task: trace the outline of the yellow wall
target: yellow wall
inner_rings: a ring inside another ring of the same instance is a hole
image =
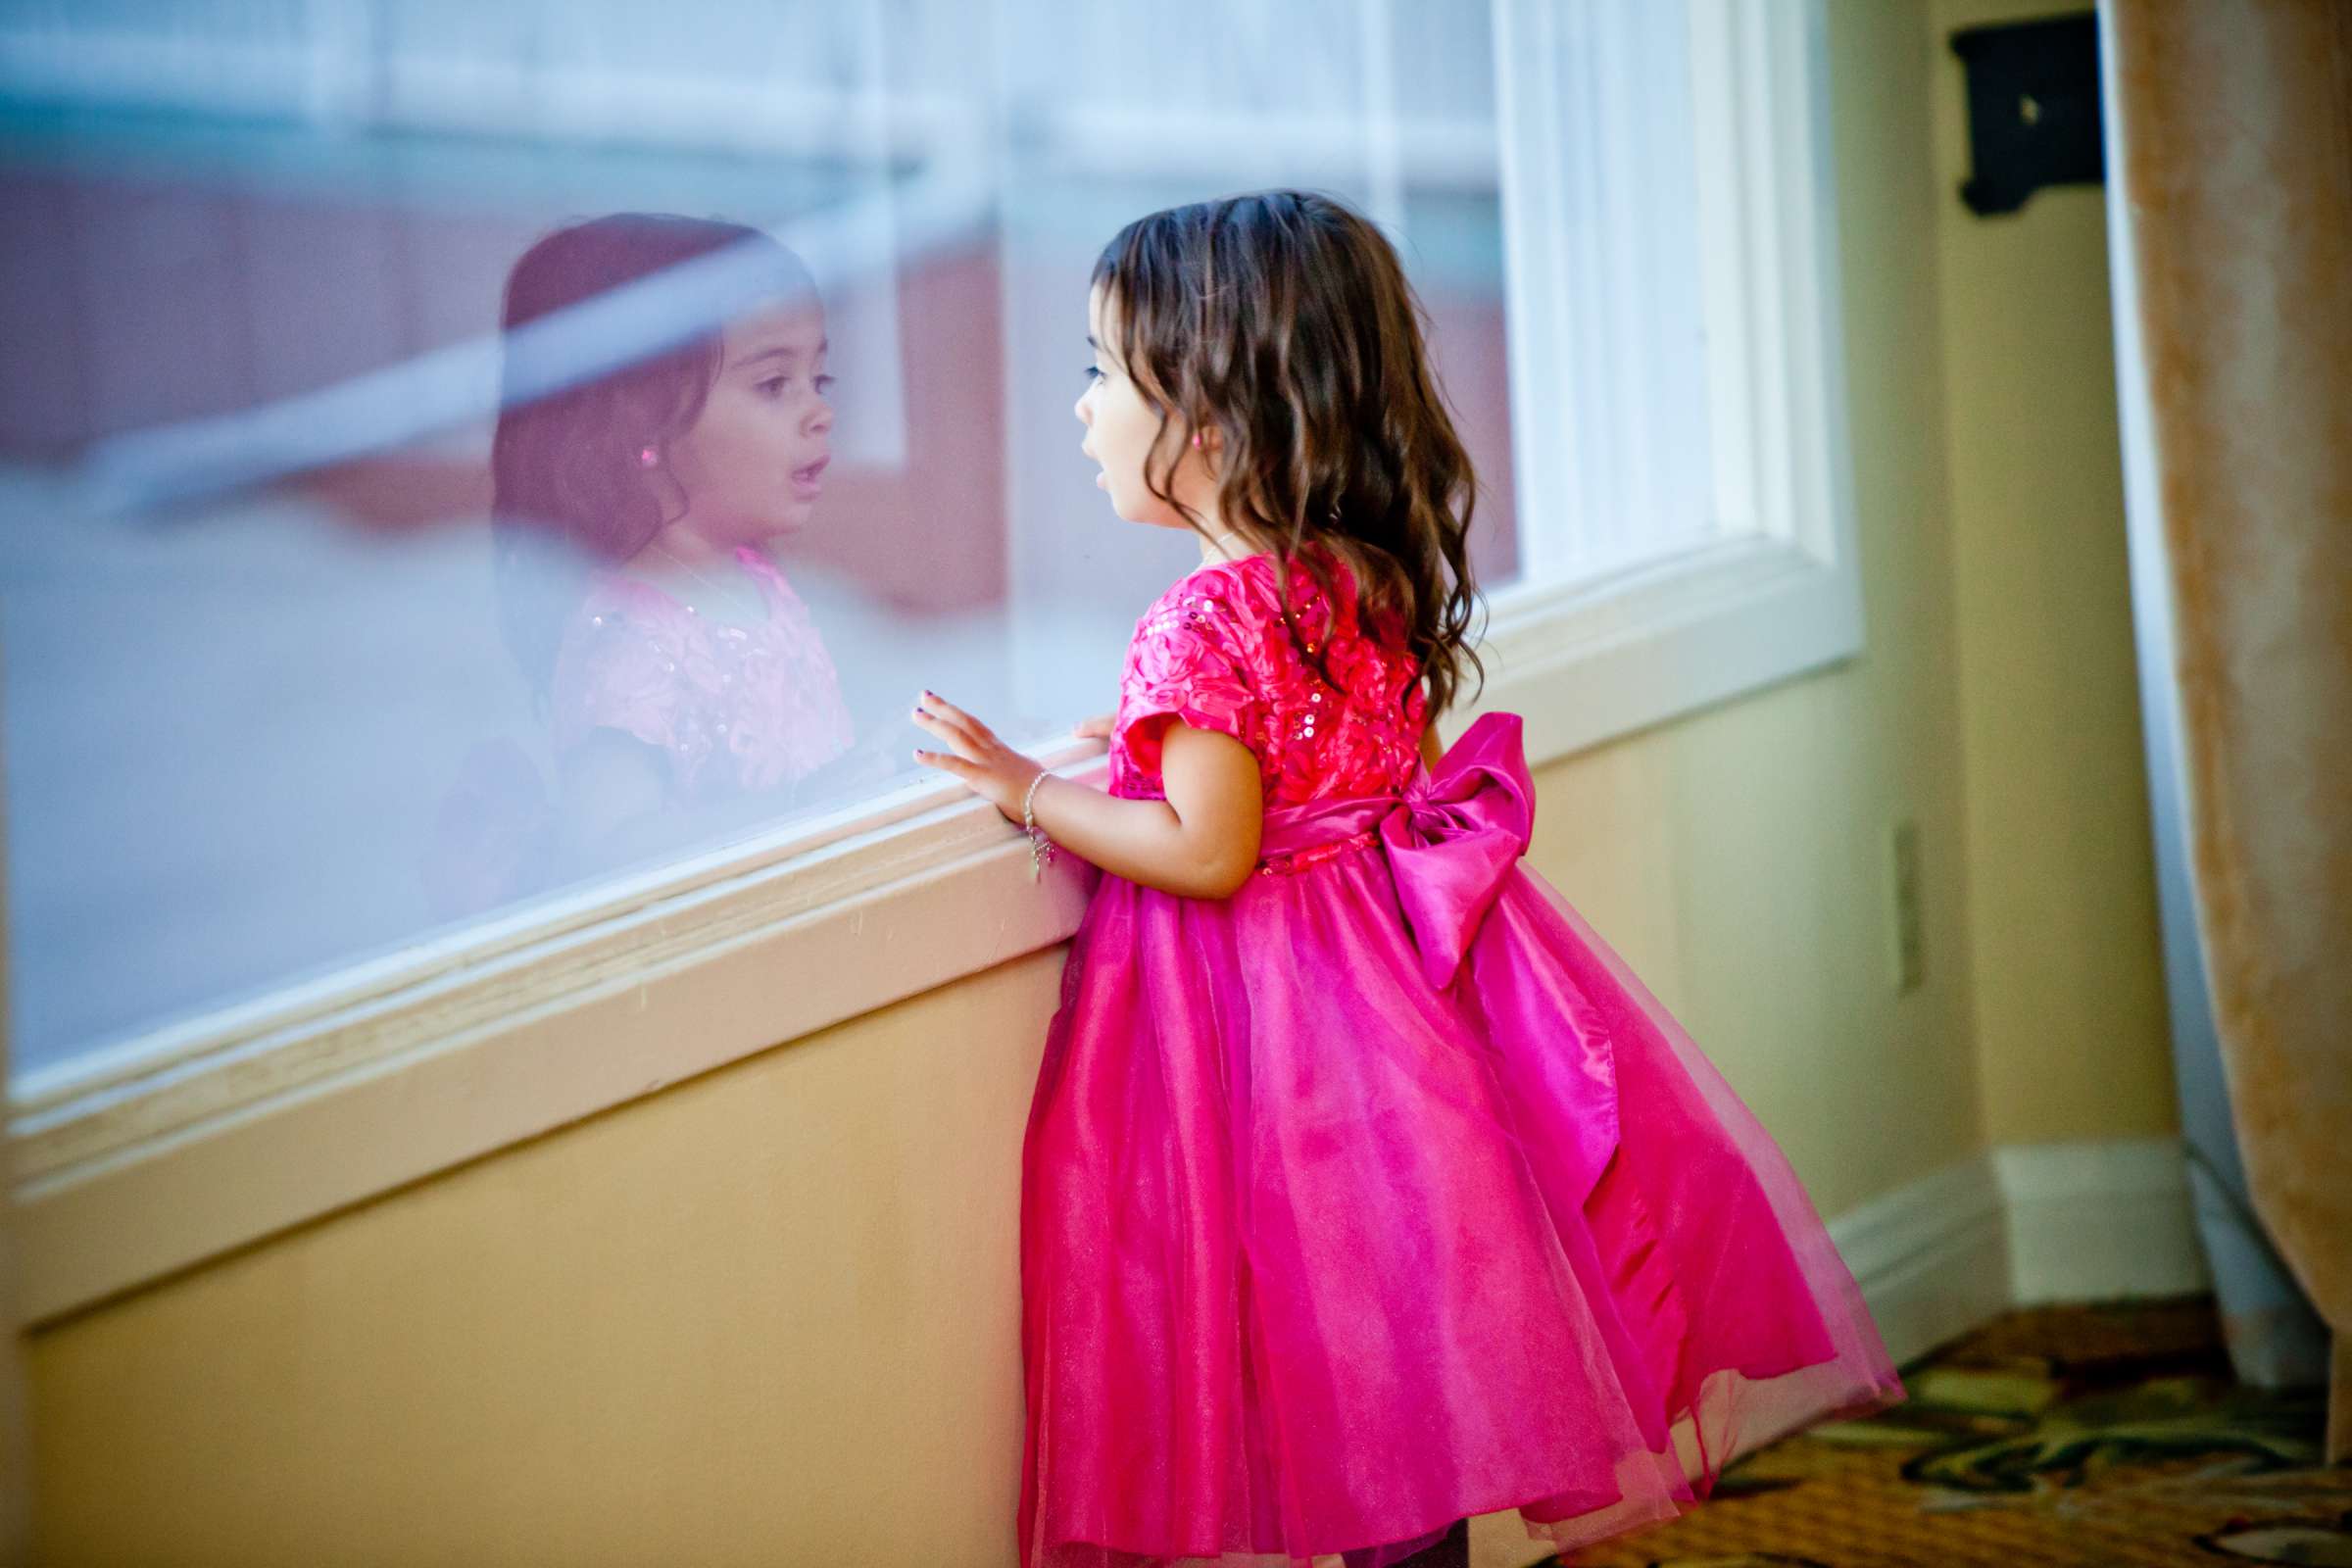
[[[1955,584],[1961,628],[1960,683],[1974,985],[1985,1133],[1995,1145],[2177,1132],[2131,614],[2102,187],[2083,185],[2038,190],[2018,213],[1978,219],[1951,194],[1968,170],[1962,71],[1941,41],[1955,28],[2082,9],[2005,0],[1934,0],[1936,216]]]
[[[1019,1140],[1063,953],[1056,948],[809,1037],[282,1237],[37,1333],[29,1343],[38,1507],[55,1563],[1010,1563],[1020,1424],[1015,1246]],[[2092,196],[2050,203],[2006,236],[1955,216],[1948,158],[1930,163],[1953,67],[1919,5],[1842,0],[1831,12],[1840,236],[1868,654],[1543,770],[1534,859],[1648,980],[1778,1135],[1828,1215],[1978,1152],[1993,1136],[2092,1136],[2168,1127],[2145,856],[2131,704],[2104,320]],[[1907,814],[1922,829],[1928,984],[1897,998],[1888,974],[1886,829]],[[2018,397],[2069,411],[2062,442],[2011,406]],[[1991,345],[2034,341],[2033,378]],[[2041,338],[2006,324],[2027,291]],[[1947,406],[1940,320],[1956,366]]]
[[[309,1227],[35,1336],[31,1359],[40,1533],[55,1563],[283,1565],[894,1564],[1009,1561],[1021,1427],[1016,1234],[1019,1149],[1043,1020],[1055,1003],[1061,951],[1054,948],[738,1063]]]

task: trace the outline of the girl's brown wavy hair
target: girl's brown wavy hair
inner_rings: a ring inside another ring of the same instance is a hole
[[[1477,497],[1476,476],[1432,374],[1425,337],[1428,317],[1388,239],[1369,221],[1332,197],[1285,188],[1168,208],[1126,224],[1102,252],[1091,273],[1115,320],[1115,354],[1161,418],[1145,485],[1206,537],[1200,515],[1176,501],[1168,486],[1177,460],[1193,433],[1214,428],[1223,438],[1217,503],[1223,526],[1275,559],[1284,621],[1302,656],[1335,691],[1341,685],[1300,634],[1291,598],[1292,562],[1300,559],[1330,603],[1339,603],[1330,574],[1309,541],[1328,547],[1353,571],[1363,625],[1398,624],[1424,674],[1431,720],[1453,706],[1466,662],[1485,672],[1468,640],[1471,608],[1478,598],[1465,544]]]

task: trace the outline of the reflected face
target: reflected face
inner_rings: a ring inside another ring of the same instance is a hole
[[[1080,450],[1102,467],[1096,483],[1108,492],[1114,512],[1126,520],[1175,527],[1189,526],[1178,513],[1151,493],[1145,482],[1145,466],[1159,426],[1160,415],[1116,358],[1117,318],[1099,284],[1089,295],[1089,340],[1094,356],[1088,370],[1088,388],[1073,407],[1077,418],[1088,428]],[[1196,452],[1188,451],[1166,483],[1177,499],[1198,511],[1205,511],[1200,495],[1207,474]],[[1180,438],[1173,424],[1164,440],[1172,444]]]
[[[804,526],[821,490],[833,419],[822,306],[805,302],[745,317],[724,328],[721,365],[694,426],[671,446],[667,461],[703,532],[712,539],[748,544]]]

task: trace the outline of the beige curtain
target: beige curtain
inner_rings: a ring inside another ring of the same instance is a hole
[[[2180,767],[2196,916],[2230,1106],[2255,1212],[2332,1335],[2327,1451],[2331,1464],[2352,1458],[2352,0],[2100,0],[2118,262],[2119,367],[2129,433],[2138,414],[2146,483],[2128,494],[2152,527],[2172,624]]]

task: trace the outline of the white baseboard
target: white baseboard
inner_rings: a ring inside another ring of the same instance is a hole
[[[2128,1296],[2175,1295],[2212,1288],[2212,1280],[2194,1223],[2184,1152],[2179,1137],[2164,1137],[2082,1143],[1998,1146],[1990,1153],[2010,1222],[2013,1301],[2019,1305]]]
[[[1861,1289],[1882,1336],[1896,1363],[1905,1363],[2006,1310],[2011,1301],[2007,1229],[2001,1195],[1989,1158],[1980,1155],[1913,1181],[1829,1222],[1831,1236]]]
[[[1905,1363],[2013,1307],[2039,1303],[2192,1293],[2211,1284],[2193,1223],[2184,1160],[2178,1137],[1997,1147],[1911,1183],[1832,1220],[1830,1233],[1859,1284],[1893,1359]]]

